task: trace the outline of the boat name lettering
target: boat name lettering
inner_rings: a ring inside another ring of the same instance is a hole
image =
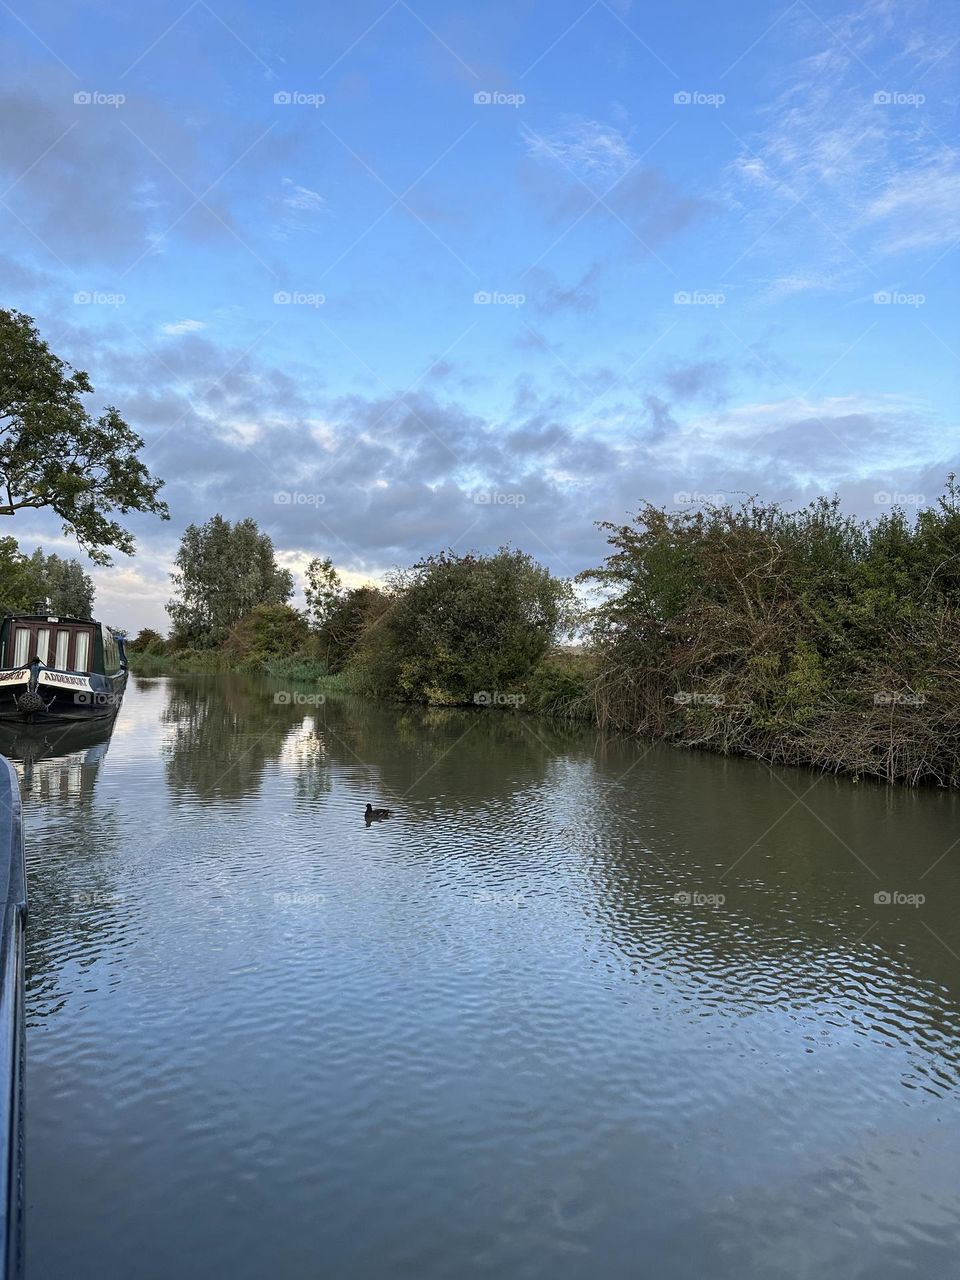
[[[42,672],[39,679],[43,683],[63,684],[75,687],[89,688],[88,680],[84,677],[65,674],[57,672]]]

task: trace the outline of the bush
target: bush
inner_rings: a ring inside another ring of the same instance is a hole
[[[260,663],[267,659],[288,658],[300,653],[307,642],[309,633],[307,622],[302,613],[285,604],[260,604],[234,624],[223,647],[223,653],[241,663]]]
[[[556,649],[546,655],[531,674],[527,684],[526,710],[574,719],[589,719],[593,717],[592,682],[594,662],[590,653],[574,649]]]
[[[842,515],[838,501],[823,499],[793,513],[756,500],[680,513],[646,505],[630,526],[605,525],[613,551],[603,567],[588,575],[611,593],[594,614],[594,634],[599,654],[595,698],[600,722],[618,729],[722,751],[740,751],[773,762],[805,764],[894,780],[960,785],[960,495],[951,476],[944,496],[911,523],[899,509],[870,524]]]
[[[389,606],[364,633],[350,668],[367,691],[438,705],[471,704],[478,693],[508,694],[519,689],[569,620],[572,600],[571,584],[555,578],[523,552],[502,548],[494,555],[458,555],[450,551],[426,558],[393,580]]]
[[[134,639],[128,641],[125,647],[129,650],[134,650],[140,654],[160,655],[166,652],[167,646],[163,637],[156,631],[150,628],[143,628]]]
[[[347,666],[366,630],[373,626],[390,606],[392,600],[388,594],[374,587],[365,586],[349,590],[329,604],[323,623],[315,634],[317,654],[331,672],[340,672]]]

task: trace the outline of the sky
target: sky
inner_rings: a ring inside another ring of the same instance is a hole
[[[164,482],[172,520],[130,516],[138,553],[96,570],[97,615],[116,626],[168,628],[169,574],[183,528],[212,516],[254,517],[298,575],[313,555],[330,555],[352,585],[435,551],[519,546],[565,577],[601,563],[606,543],[596,521],[624,522],[645,500],[679,506],[755,495],[796,506],[833,492],[863,517],[933,502],[957,460],[960,27],[952,0],[871,0],[867,3],[685,0],[532,0],[295,2],[16,0],[0,5],[4,76],[0,93],[0,304],[31,314],[55,353],[91,374],[94,410],[113,403],[144,439],[143,460]],[[83,559],[50,514],[18,513],[0,532]]]

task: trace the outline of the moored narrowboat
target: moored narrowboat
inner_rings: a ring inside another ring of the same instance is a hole
[[[53,721],[98,719],[117,715],[127,680],[127,664],[122,637],[94,620],[40,613],[7,615],[0,624],[0,720],[34,723]]]

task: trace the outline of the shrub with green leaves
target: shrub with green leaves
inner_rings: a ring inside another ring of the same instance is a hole
[[[364,688],[376,693],[438,705],[472,704],[480,694],[505,695],[518,691],[559,634],[570,624],[573,589],[523,552],[503,547],[494,555],[457,554],[451,550],[427,558],[392,579],[389,606],[364,634],[351,666]]]

